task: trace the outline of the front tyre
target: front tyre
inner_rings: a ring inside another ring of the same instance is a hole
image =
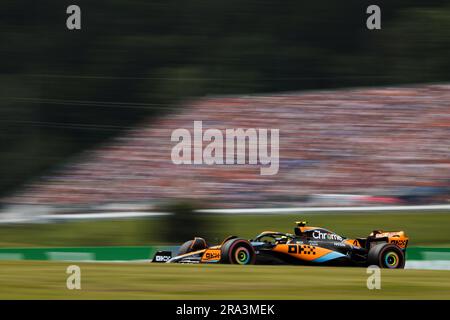
[[[228,241],[222,246],[221,251],[221,262],[227,264],[235,264],[244,265],[255,264],[256,259],[256,255],[254,250],[252,246],[249,241],[244,239],[236,238]]]
[[[398,246],[391,244],[385,243],[375,245],[369,250],[368,255],[367,261],[368,265],[375,265],[381,268],[398,269],[403,269],[405,265],[405,257],[404,253]]]

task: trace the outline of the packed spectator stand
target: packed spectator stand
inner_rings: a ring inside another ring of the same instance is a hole
[[[150,201],[162,201],[180,198],[196,199],[212,207],[256,207],[301,205],[306,204],[314,205],[314,195],[354,195],[363,205],[377,199],[381,202],[396,203],[403,191],[415,188],[434,188],[438,190],[448,190],[450,178],[450,85],[422,85],[405,87],[365,88],[236,96],[207,97],[189,101],[179,108],[180,112],[154,118],[141,124],[95,149],[89,150],[50,174],[34,181],[15,194],[1,199],[3,203],[22,204],[70,205]],[[171,159],[171,151],[176,142],[170,141],[173,130],[184,127],[192,132],[194,121],[203,121],[203,129],[252,128],[280,129],[280,164],[278,175],[260,176],[260,165],[175,165]],[[337,196],[331,203],[340,201]]]

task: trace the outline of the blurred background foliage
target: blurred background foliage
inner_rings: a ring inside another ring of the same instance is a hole
[[[304,1],[254,0],[241,1],[177,0],[77,0],[41,1],[2,0],[0,14],[0,171],[0,193],[12,191],[28,179],[50,170],[68,158],[129,128],[146,117],[154,117],[176,111],[180,100],[202,95],[268,92],[357,86],[450,81],[450,5],[444,1],[399,0],[395,1],[335,0]],[[82,13],[82,31],[66,30],[66,7],[71,4],[80,5]],[[366,7],[371,4],[380,5],[382,12],[382,30],[369,31],[366,27]]]
[[[186,212],[180,213],[180,209],[188,209],[177,204],[169,209],[175,211],[175,216],[143,219],[84,221],[77,221],[61,223],[51,223],[0,225],[0,247],[102,246],[119,246],[162,245],[170,244],[180,245],[184,242],[197,236],[204,237],[209,245],[220,244],[227,236],[234,235],[247,239],[254,238],[263,231],[268,230],[292,233],[295,226],[294,221],[299,221],[299,214],[291,215],[229,215],[195,216]],[[374,228],[386,230],[405,230],[410,239],[409,246],[419,246],[450,247],[450,241],[450,215],[446,212],[430,212],[426,214],[417,211],[408,213],[388,212],[381,217],[379,213],[371,213],[360,214],[350,213],[337,215],[328,213],[301,214],[301,219],[308,221],[308,225],[324,227],[346,237],[366,237]]]

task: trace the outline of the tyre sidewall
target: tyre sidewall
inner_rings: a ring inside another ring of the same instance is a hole
[[[405,265],[405,257],[403,251],[395,245],[386,243],[382,243],[384,244],[379,244],[373,247],[369,250],[367,262],[368,262],[368,265],[376,265],[381,268],[394,269],[403,269]],[[399,261],[398,266],[394,268],[390,268],[386,265],[385,260],[386,255],[391,252],[394,252],[398,257]]]
[[[221,262],[228,264],[239,264],[236,259],[235,255],[237,251],[241,248],[245,248],[250,255],[249,260],[246,264],[254,264],[256,260],[256,255],[253,247],[247,240],[243,239],[236,238],[228,241],[222,246],[221,251]]]

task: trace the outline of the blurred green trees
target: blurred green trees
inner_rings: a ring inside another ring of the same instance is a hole
[[[443,1],[375,1],[382,9],[382,30],[370,31],[365,28],[367,6],[374,3],[364,0],[281,1],[277,0],[216,1],[204,0],[106,0],[42,1],[3,0],[0,15],[0,178],[0,193],[8,192],[35,175],[44,173],[69,157],[128,128],[145,117],[153,117],[176,110],[178,101],[183,98],[208,94],[245,93],[422,82],[450,81],[450,6]],[[80,5],[82,12],[82,31],[70,31],[65,28],[66,8],[70,4]]]
[[[196,237],[203,237],[210,241],[217,240],[210,237],[217,236],[215,228],[214,219],[206,214],[196,212],[194,211],[201,207],[201,204],[186,200],[174,200],[173,202],[163,207],[161,211],[170,213],[172,214],[160,218],[161,226],[156,232],[157,236],[167,243],[183,243]],[[154,230],[154,220],[148,219],[143,231],[147,236],[147,241],[152,241],[155,235],[150,233]]]

